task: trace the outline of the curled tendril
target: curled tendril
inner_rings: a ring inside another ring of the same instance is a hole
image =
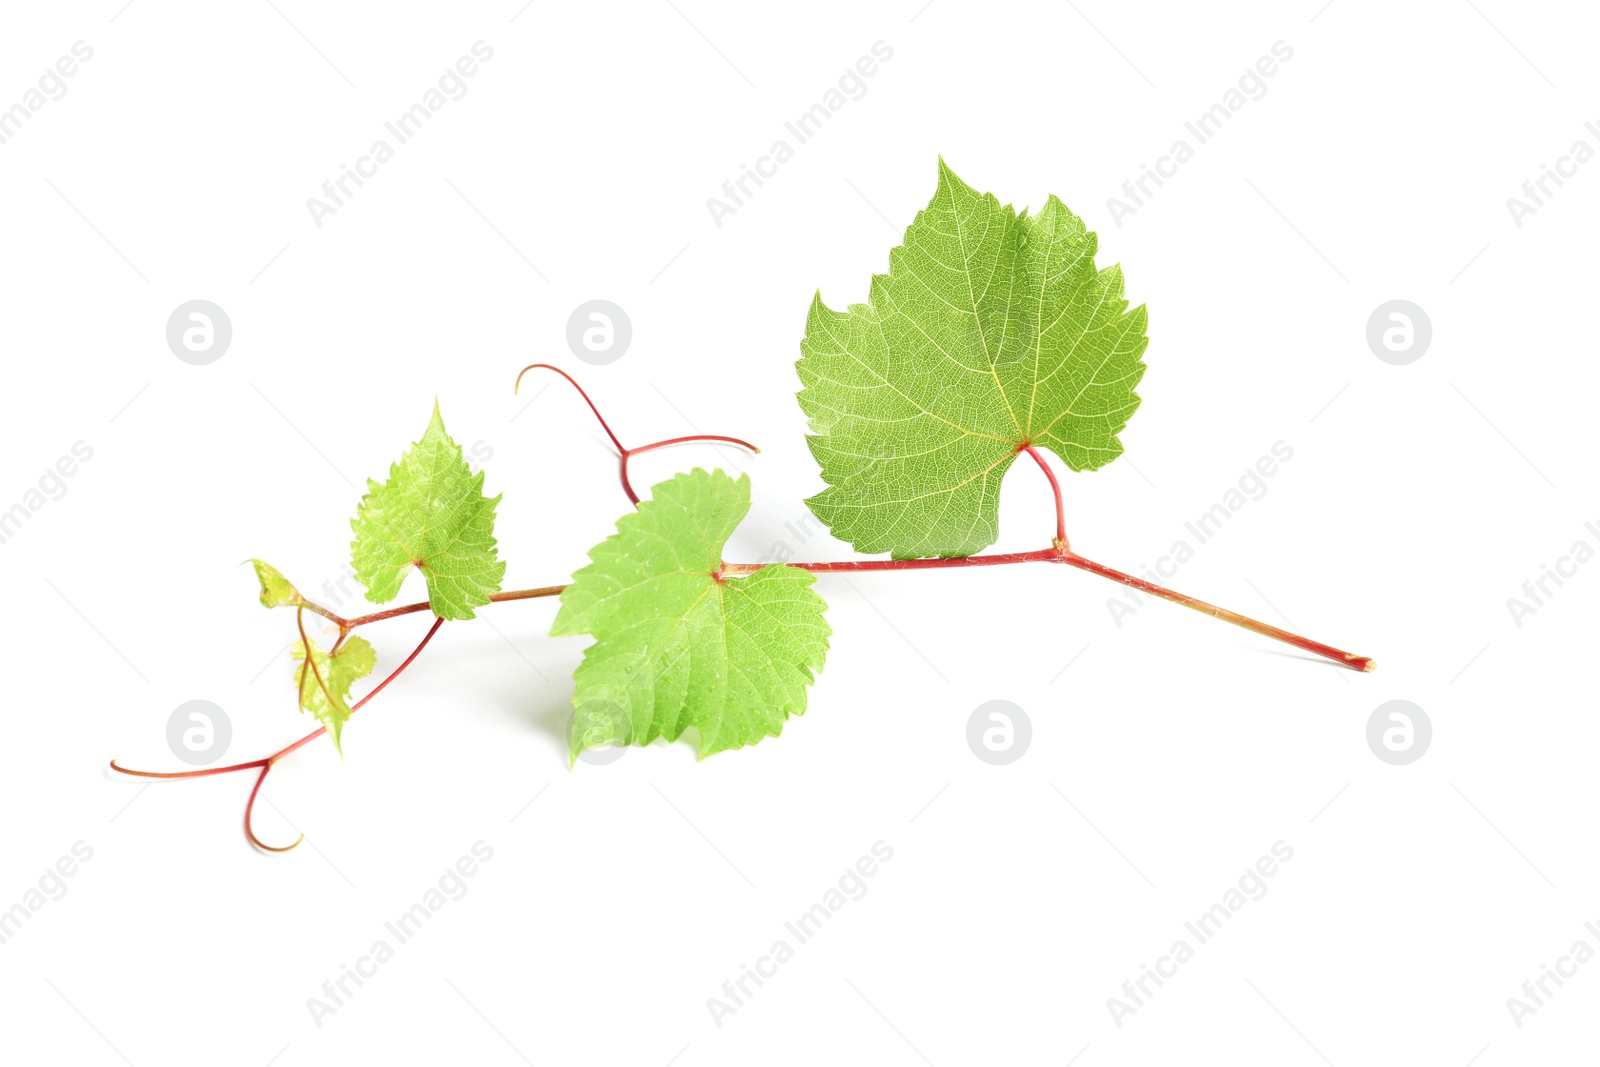
[[[305,684],[308,672],[314,676],[320,689],[330,708],[337,708],[339,704],[329,689],[314,661],[313,648],[305,630],[303,618],[304,610],[303,605],[296,609],[296,621],[301,640],[304,658],[300,674],[298,698],[299,706],[304,707],[305,697]],[[335,649],[342,643],[346,632],[342,630]],[[332,655],[331,651],[329,657],[331,663]]]
[[[289,852],[304,841],[303,833],[298,836],[295,842],[286,846],[275,846],[267,845],[256,836],[252,827],[252,818],[254,806],[261,786],[274,764],[270,760],[262,769],[251,790],[244,814],[244,826],[247,837],[254,846],[264,851],[276,853]]]
[[[628,474],[629,461],[635,455],[678,444],[698,442],[731,444],[745,449],[754,454],[759,454],[760,448],[741,439],[727,436],[698,434],[672,438],[632,448],[624,447],[583,387],[565,371],[555,365],[536,363],[526,367],[519,373],[514,391],[520,388],[520,381],[528,371],[539,369],[554,371],[572,385],[588,405],[616,449],[620,459],[620,476],[623,488],[632,503],[637,505],[640,499],[632,486]]]
[[[266,844],[254,833],[252,823],[254,806],[264,780],[277,761],[326,733],[328,727],[322,726],[267,757],[227,766],[180,772],[157,772],[137,770],[120,766],[115,759],[109,762],[111,769],[128,776],[161,779],[188,779],[256,769],[260,772],[250,792],[244,815],[245,833],[251,844],[264,851],[278,853],[290,851],[304,840],[303,833],[292,845],[274,846]],[[352,715],[380,692],[412,663],[442,626],[444,619],[437,617],[420,642],[399,666],[350,708]],[[552,587],[545,589],[527,591],[524,595],[506,598],[521,599],[533,595],[552,595],[564,587]]]

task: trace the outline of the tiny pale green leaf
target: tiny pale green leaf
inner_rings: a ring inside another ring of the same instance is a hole
[[[699,731],[701,757],[778,735],[787,716],[804,713],[807,688],[823,665],[831,631],[824,618],[826,604],[814,590],[812,573],[775,564],[746,577],[718,578],[725,542],[749,509],[750,479],[697,469],[655,486],[649,499],[617,522],[617,532],[589,551],[591,563],[574,574],[551,629],[553,637],[586,633],[596,638],[576,672],[570,757],[600,743],[646,745],[658,737],[676,741],[689,726]]]
[[[1140,402],[1134,390],[1144,371],[1146,309],[1127,310],[1120,266],[1096,270],[1097,237],[1054,196],[1032,217],[970,188],[940,160],[937,193],[906,231],[903,245],[890,250],[889,273],[873,276],[868,303],[834,312],[815,295],[797,368],[804,387],[798,396],[813,433],[807,440],[828,488],[806,501],[833,533],[865,553],[891,552],[895,558],[970,555],[998,539],[998,498],[1002,477],[1025,445],[1048,448],[1074,470],[1097,470],[1124,451],[1117,437]]]
[[[249,561],[253,566],[260,585],[260,602],[264,607],[297,606],[304,603],[298,591],[276,568],[258,559],[253,559]]]
[[[349,691],[354,682],[370,674],[376,663],[376,654],[369,642],[359,636],[349,636],[331,656],[308,637],[316,673],[305,668],[306,645],[296,638],[291,655],[295,663],[294,680],[299,689],[299,703],[302,711],[309,712],[328,729],[328,735],[342,755],[341,736],[343,724],[350,718]]]
[[[382,604],[396,598],[406,575],[413,567],[425,576],[431,608],[439,618],[462,620],[474,618],[474,608],[488,603],[491,594],[499,591],[506,565],[498,560],[493,528],[498,497],[486,498],[482,491],[484,473],[472,474],[459,446],[446,432],[437,403],[425,434],[391,468],[388,480],[383,485],[369,479],[367,491],[351,524],[355,535],[352,545],[352,564],[371,601]]]

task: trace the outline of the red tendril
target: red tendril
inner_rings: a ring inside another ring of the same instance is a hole
[[[518,375],[516,388],[520,387],[521,378],[530,370],[542,369],[554,371],[572,385],[588,405],[619,454],[621,483],[625,492],[633,504],[639,504],[639,497],[632,487],[628,474],[629,461],[634,456],[657,449],[679,444],[694,442],[725,443],[744,448],[754,454],[759,454],[760,449],[744,440],[728,436],[699,434],[677,437],[631,448],[623,446],[583,387],[565,371],[553,365],[541,363],[526,366]]]

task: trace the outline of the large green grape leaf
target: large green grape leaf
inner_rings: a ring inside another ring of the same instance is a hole
[[[906,231],[904,243],[890,251],[888,274],[873,276],[868,302],[835,312],[814,296],[797,368],[804,387],[798,397],[814,434],[807,439],[828,488],[806,501],[833,533],[866,553],[891,552],[895,558],[969,555],[998,539],[998,498],[1001,478],[1025,445],[1050,449],[1074,470],[1097,470],[1124,451],[1117,436],[1140,402],[1134,390],[1144,370],[1145,307],[1128,310],[1120,266],[1096,270],[1097,237],[1053,195],[1035,217],[968,187],[940,160],[937,193]]]
[[[376,654],[369,642],[358,636],[348,636],[331,655],[320,648],[309,638],[293,642],[292,655],[295,662],[295,681],[299,691],[299,703],[302,710],[310,713],[325,726],[336,748],[342,755],[341,738],[342,726],[350,718],[349,689],[354,682],[371,673],[376,663]],[[308,669],[305,660],[309,644],[314,670]]]
[[[617,531],[590,551],[591,563],[574,574],[551,629],[553,637],[586,633],[596,638],[574,675],[574,721],[570,741],[571,758],[595,744],[646,745],[659,736],[676,741],[689,726],[699,731],[701,757],[778,735],[787,716],[804,713],[807,687],[823,664],[831,631],[824,618],[826,603],[812,588],[815,576],[804,570],[774,564],[746,577],[719,578],[725,542],[749,509],[750,479],[697,469],[655,486],[650,497],[617,522]]]
[[[431,608],[439,618],[463,620],[474,618],[473,608],[488,603],[491,594],[499,591],[506,564],[498,560],[493,530],[497,498],[483,496],[484,473],[471,474],[459,446],[446,432],[437,403],[426,433],[392,467],[384,485],[369,479],[368,490],[351,525],[356,536],[352,543],[352,565],[370,600],[380,604],[395,599],[411,567],[425,575]]]

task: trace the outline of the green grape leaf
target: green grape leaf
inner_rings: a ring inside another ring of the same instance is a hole
[[[299,606],[305,602],[298,591],[276,568],[258,559],[251,559],[260,587],[260,602],[264,607]]]
[[[1147,315],[1144,306],[1128,311],[1120,266],[1096,270],[1097,237],[1053,195],[1033,217],[968,186],[940,159],[937,192],[889,255],[889,273],[873,276],[868,302],[834,312],[815,294],[797,369],[804,387],[798,396],[813,433],[807,440],[828,488],[806,502],[833,533],[865,553],[891,552],[895,558],[971,555],[998,540],[998,488],[1007,469],[1025,445],[1050,449],[1073,470],[1096,470],[1123,453],[1117,436],[1140,402],[1134,390],[1143,373]]]
[[[689,726],[698,730],[700,758],[778,735],[787,716],[804,713],[807,687],[823,665],[831,631],[824,618],[826,603],[812,588],[815,576],[801,569],[772,564],[746,577],[720,578],[723,545],[749,509],[750,479],[697,469],[655,486],[649,499],[618,521],[616,533],[589,551],[591,563],[574,574],[550,631],[554,637],[586,633],[597,638],[576,671],[570,757],[600,743],[646,745],[658,737],[676,741]]]
[[[500,587],[506,565],[498,560],[493,530],[496,506],[502,497],[486,498],[482,491],[484,473],[471,474],[459,445],[446,433],[437,402],[425,434],[391,467],[388,480],[382,485],[369,479],[367,491],[351,524],[355,537],[352,543],[352,565],[370,600],[380,604],[395,599],[410,568],[419,570],[425,575],[431,608],[439,618],[462,620],[474,618],[474,607],[484,605]]]
[[[354,682],[371,673],[376,663],[376,654],[369,642],[359,636],[349,636],[331,655],[321,649],[308,636],[303,643],[299,638],[293,643],[292,658],[296,664],[294,678],[299,691],[299,704],[302,711],[309,712],[328,729],[329,736],[342,755],[341,738],[342,726],[350,718],[349,689]],[[308,644],[315,673],[304,665]]]

